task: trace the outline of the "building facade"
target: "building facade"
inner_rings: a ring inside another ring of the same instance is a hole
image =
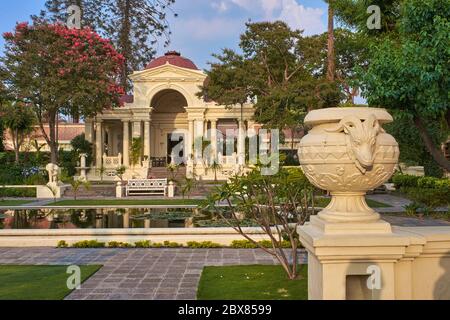
[[[86,119],[85,138],[95,146],[95,161],[88,173],[88,179],[113,178],[118,167],[123,166],[127,168],[125,178],[130,179],[149,178],[157,168],[164,168],[171,163],[180,164],[186,171],[186,175],[211,179],[216,175],[208,170],[212,162],[220,164],[220,172],[216,172],[220,178],[225,178],[241,170],[245,164],[246,132],[260,129],[252,119],[254,114],[253,104],[249,103],[242,107],[229,108],[205,101],[197,96],[206,79],[205,73],[197,68],[194,63],[175,52],[168,52],[165,56],[158,58],[150,63],[145,70],[133,73],[130,77],[133,83],[134,95],[123,97],[123,107],[107,110],[91,119]],[[235,145],[230,149],[226,145],[231,134]],[[203,151],[203,146],[206,140],[210,141],[208,149]],[[195,155],[199,143],[202,156]],[[205,161],[205,152],[209,155]]]

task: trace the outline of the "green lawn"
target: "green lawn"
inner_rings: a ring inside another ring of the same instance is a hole
[[[46,206],[116,206],[141,206],[164,205],[198,205],[202,204],[204,200],[190,199],[165,199],[143,200],[97,200],[91,199],[93,200],[67,200],[59,201],[55,203],[51,203]]]
[[[373,200],[367,199],[366,200],[367,204],[372,208],[382,208],[393,207],[387,204],[378,202]],[[331,199],[329,198],[317,198],[315,204],[316,207],[319,207],[324,208],[328,206],[331,201]]]
[[[70,275],[66,273],[68,266],[0,266],[0,300],[61,300],[71,293],[66,284],[67,280]],[[102,267],[100,266],[81,266],[81,273],[82,283],[90,277]]]
[[[26,200],[0,200],[0,206],[18,206],[28,204],[33,202],[34,201]]]
[[[257,265],[253,266],[238,266],[216,267],[205,267],[200,282],[198,293],[198,300],[308,300],[308,295],[307,266],[302,266],[301,276],[299,280],[289,280],[281,266],[268,266]]]

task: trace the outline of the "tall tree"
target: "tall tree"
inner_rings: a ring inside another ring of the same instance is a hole
[[[119,104],[119,96],[123,94],[123,89],[116,83],[116,79],[123,65],[123,57],[117,53],[109,41],[102,38],[88,28],[77,30],[68,28],[60,24],[36,23],[30,27],[27,23],[20,23],[16,27],[14,32],[5,33],[5,56],[0,59],[0,79],[8,90],[10,96],[29,105],[33,110],[44,137],[51,150],[51,163],[58,163],[58,148],[57,125],[59,114],[72,115],[75,107],[85,117],[92,116],[106,108],[110,108]],[[43,127],[47,122],[49,126],[48,133]]]
[[[20,160],[19,153],[20,155],[20,150],[27,136],[33,131],[35,122],[35,116],[31,108],[27,105],[22,102],[8,101],[10,102],[5,103],[0,107],[1,123],[4,128],[7,129],[12,142],[15,154],[15,162],[18,164]]]
[[[334,81],[335,79],[336,65],[335,47],[334,24],[334,11],[333,4],[334,6],[333,0],[328,0],[328,31],[327,35],[328,37],[327,41],[328,45],[327,66],[327,81]]]
[[[156,52],[155,47],[159,39],[164,39],[164,44],[167,45],[170,39],[170,31],[166,13],[175,2],[175,0],[46,0],[46,6],[47,10],[41,13],[41,17],[46,18],[48,17],[54,21],[67,21],[67,8],[74,3],[82,8],[82,24],[91,27],[104,37],[111,39],[116,48],[125,57],[125,67],[120,75],[120,83],[128,92],[132,86],[128,79],[128,75],[134,71],[142,69],[154,56]]]
[[[337,106],[340,101],[340,96],[333,84],[325,83],[323,78],[312,75],[306,65],[302,46],[297,45],[303,40],[301,31],[291,30],[286,23],[279,21],[271,23],[267,22],[259,23],[248,23],[246,31],[241,35],[240,48],[243,54],[239,54],[226,48],[220,55],[214,55],[219,61],[211,64],[211,69],[207,71],[208,79],[200,95],[229,106],[243,104],[248,101],[249,97],[257,97],[255,107],[255,120],[269,128],[276,128],[282,130],[289,128],[293,132],[299,128],[308,110],[324,106]]]
[[[368,63],[367,51],[367,38],[360,33],[357,33],[344,29],[339,28],[334,31],[335,35],[335,54],[336,60],[335,71],[336,79],[346,97],[347,103],[353,104],[355,98],[359,93],[357,81],[357,75],[356,70],[359,68],[366,68]],[[328,64],[327,54],[328,55],[327,45],[328,33],[306,37],[301,39],[298,44],[301,52],[301,58],[304,62],[308,71],[316,77],[323,78],[327,78]]]
[[[448,136],[450,124],[450,105],[449,101],[450,81],[450,0],[408,0],[403,3],[398,31],[399,38],[386,37],[381,43],[372,46],[370,64],[368,70],[362,74],[364,94],[371,105],[375,105],[387,107],[406,113],[410,116],[426,148],[433,158],[443,169],[450,171],[450,163],[445,157],[441,149],[441,142],[436,144],[430,132],[428,122],[442,123],[442,129]]]

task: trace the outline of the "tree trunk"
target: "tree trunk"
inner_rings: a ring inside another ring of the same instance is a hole
[[[58,145],[56,135],[57,137],[56,130],[56,123],[57,119],[56,118],[56,114],[49,114],[49,133],[50,137],[49,145],[51,153],[51,163],[56,164],[58,163]]]
[[[328,65],[327,76],[327,80],[332,81],[336,80],[335,79],[336,68],[335,61],[335,49],[334,26],[334,10],[332,7],[332,0],[329,0],[328,13],[328,53],[327,57]]]
[[[15,163],[18,164],[19,164],[20,160],[20,152],[19,135],[18,130],[15,130],[15,132],[12,136],[13,143],[15,155]],[[12,134],[12,131],[11,132]]]
[[[450,172],[450,161],[447,160],[445,156],[442,152],[440,148],[437,148],[434,142],[429,134],[423,121],[419,116],[414,116],[414,123],[417,128],[426,148],[438,165],[445,170]]]
[[[131,33],[131,5],[130,0],[125,0],[124,3],[121,14],[122,14],[122,24],[119,37],[119,45],[121,53],[124,57],[124,65],[120,79],[121,86],[123,87],[126,93],[129,91],[128,78],[128,69],[130,61],[130,58],[132,54],[132,48],[130,43]]]

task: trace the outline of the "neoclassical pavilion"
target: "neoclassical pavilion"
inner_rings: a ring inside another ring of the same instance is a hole
[[[217,157],[217,162],[222,165],[218,176],[227,177],[241,169],[244,164],[245,154],[245,138],[244,133],[246,129],[254,129],[258,127],[252,120],[254,109],[251,103],[244,105],[242,113],[240,107],[228,109],[213,102],[207,102],[197,97],[200,86],[204,84],[206,76],[192,61],[183,57],[178,52],[169,52],[153,61],[144,70],[133,73],[130,77],[134,84],[134,95],[123,97],[123,107],[105,111],[94,118],[86,120],[86,138],[95,145],[95,161],[88,175],[88,179],[95,180],[100,178],[100,172],[106,179],[115,177],[116,169],[122,165],[128,168],[125,178],[147,178],[152,175],[152,169],[165,167],[173,161],[172,157],[175,151],[185,160],[186,174],[190,176],[201,176],[205,179],[212,179],[215,175],[207,169],[209,164],[204,161],[194,161],[193,157],[195,141],[200,137],[206,137],[211,141],[210,145],[211,153]],[[224,145],[222,137],[216,137],[222,134],[234,132],[236,137],[236,146],[226,154],[218,144]],[[137,163],[133,163],[130,149],[136,138],[144,144]],[[184,147],[182,152],[178,151],[180,144]]]

